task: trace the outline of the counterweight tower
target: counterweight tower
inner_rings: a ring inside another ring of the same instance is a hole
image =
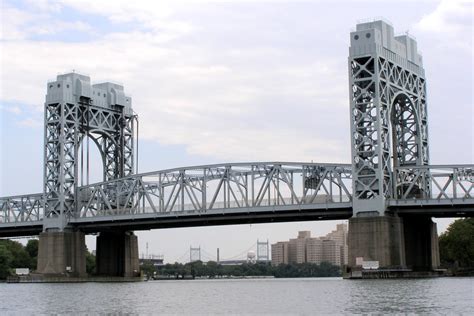
[[[115,83],[108,82],[91,85],[89,77],[84,75],[73,72],[57,76],[57,80],[48,82],[45,106],[44,177],[45,211],[44,231],[63,231],[71,217],[77,212],[76,207],[76,199],[87,199],[87,196],[76,196],[79,183],[79,148],[88,136],[97,146],[103,162],[103,180],[106,181],[132,174],[134,170],[134,130],[137,117],[133,115],[131,98],[124,94],[123,86]]]
[[[416,40],[407,34],[395,37],[393,27],[381,20],[372,22],[358,24],[356,30],[350,34],[349,74],[350,82],[351,128],[353,179],[353,201],[354,215],[363,212],[385,214],[388,199],[395,198],[408,186],[415,185],[419,191],[429,192],[428,179],[415,179],[408,173],[404,173],[404,179],[395,179],[395,168],[401,167],[427,165],[429,161],[426,92],[425,74],[422,63],[422,56],[418,53]]]

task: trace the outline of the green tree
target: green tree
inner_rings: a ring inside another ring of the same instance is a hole
[[[209,276],[209,278],[213,278],[217,275],[219,274],[219,265],[214,261],[208,261],[205,267],[206,267],[206,270],[205,275]]]
[[[35,270],[37,266],[37,260],[39,243],[38,239],[29,239],[25,248],[26,252],[29,254],[30,258],[30,269]]]
[[[96,258],[92,253],[87,250],[86,251],[86,272],[90,275],[92,275],[96,273]]]
[[[33,258],[37,258],[38,254],[39,240],[37,239],[32,239],[28,240],[27,244],[25,247],[25,249],[30,256],[31,257]]]
[[[457,265],[460,267],[470,268],[474,267],[474,218],[465,218],[463,219],[459,219],[455,221],[448,227],[447,231],[442,234],[439,239],[440,258],[443,265],[448,266]]]
[[[5,279],[9,276],[11,272],[11,268],[10,268],[13,257],[11,253],[4,244],[0,244],[0,279]]]
[[[31,268],[31,258],[27,251],[26,251],[24,246],[20,243],[16,241],[8,240],[0,240],[0,245],[4,245],[12,255],[12,260],[10,264],[10,269],[21,268]]]

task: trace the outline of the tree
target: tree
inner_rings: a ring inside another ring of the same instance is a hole
[[[95,274],[96,272],[96,258],[92,253],[87,250],[86,251],[86,272],[90,275]]]
[[[30,256],[31,257],[33,258],[37,258],[38,254],[39,240],[37,239],[32,239],[28,240],[27,244],[25,247],[25,249]]]
[[[465,218],[463,219],[459,219],[453,222],[444,233],[440,236],[439,241],[440,257],[442,264],[449,266],[456,265],[460,267],[474,267],[474,218]]]
[[[206,272],[204,273],[210,277],[208,278],[214,278],[219,272],[219,265],[214,261],[208,261],[205,267],[206,267]]]
[[[16,241],[8,240],[0,240],[0,245],[4,245],[11,254],[12,256],[12,260],[9,267],[13,269],[18,268],[31,268],[31,258],[30,256],[22,244]]]
[[[11,263],[13,259],[13,257],[11,253],[4,244],[0,244],[0,279],[5,279],[9,276],[11,271],[10,268]]]
[[[30,261],[30,268],[34,270],[36,269],[37,265],[37,260],[39,243],[38,239],[29,239],[25,248],[26,251],[29,255],[31,260]]]

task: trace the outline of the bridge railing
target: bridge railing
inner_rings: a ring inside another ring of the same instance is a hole
[[[474,165],[429,165],[427,166],[419,166],[401,167],[395,168],[396,185],[395,190],[395,199],[399,200],[420,199],[452,200],[453,199],[474,199]],[[424,186],[419,185],[421,183],[428,183]]]
[[[44,201],[42,192],[37,194],[21,195],[16,196],[0,197],[0,224],[7,223],[17,223],[28,222],[41,221],[44,215]]]
[[[349,165],[337,164],[287,163],[270,162],[272,163],[249,163],[212,165],[173,169],[136,175],[112,181],[99,183],[79,188],[77,195],[77,217],[90,217],[123,214],[186,212],[202,212],[240,208],[249,209],[268,206],[304,205],[351,202],[351,170]]]

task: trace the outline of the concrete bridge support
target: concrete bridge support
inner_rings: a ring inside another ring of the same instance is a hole
[[[140,275],[139,266],[138,243],[137,236],[131,232],[115,231],[113,232],[101,232],[97,238],[96,255],[96,267],[98,275],[127,277],[135,277]]]
[[[403,217],[404,223],[405,249],[406,257],[406,266],[415,271],[429,271],[438,268],[440,264],[439,249],[437,229],[437,225],[428,217],[419,216],[413,217]]]
[[[381,216],[355,217],[349,220],[349,233],[348,237],[349,255],[349,260],[348,265],[351,271],[362,269],[360,262],[357,264],[357,258],[363,258],[363,261],[378,261],[380,268],[393,269],[397,270],[408,269],[415,271],[431,271],[439,267],[439,257],[438,240],[436,224],[432,222],[431,217],[400,217],[399,216]]]
[[[62,232],[42,232],[39,237],[39,242],[37,272],[41,274],[55,276],[68,275],[76,277],[82,277],[86,276],[86,257],[85,234],[79,231],[66,231]]]

